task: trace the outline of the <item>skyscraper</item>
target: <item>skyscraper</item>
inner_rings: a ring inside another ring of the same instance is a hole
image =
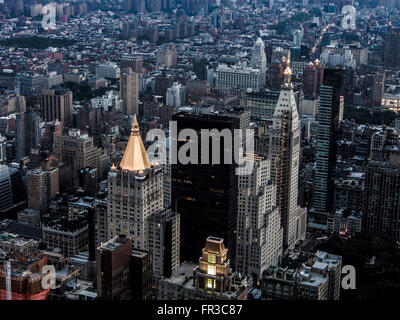
[[[9,167],[5,165],[0,165],[0,211],[4,210],[8,208],[13,205],[12,187],[11,184],[10,176]]]
[[[154,213],[148,218],[148,236],[149,250],[152,254],[153,258],[153,272],[154,276],[163,277],[171,277],[174,272],[179,269],[180,265],[180,214],[173,212],[169,209],[165,210],[161,210]]]
[[[400,70],[400,28],[396,27],[392,27],[387,33],[386,36],[385,45],[384,60],[385,68],[388,69],[396,70]]]
[[[123,101],[123,111],[122,109],[124,115],[130,115],[139,114],[138,98],[139,92],[139,80],[138,73],[133,72],[129,66],[121,76],[120,81],[120,96]]]
[[[399,157],[393,156],[387,162],[374,161],[370,161],[366,169],[365,181],[362,204],[363,219],[362,226],[363,231],[373,235],[390,238],[399,241],[400,239],[400,197],[399,193],[400,187],[400,172]]]
[[[162,65],[160,66],[165,66],[166,68],[175,67],[177,63],[177,52],[174,46],[173,45],[169,45],[159,49],[157,52],[156,58],[157,64]]]
[[[45,90],[41,96],[41,107],[42,115],[45,121],[50,121],[57,120],[61,121],[64,127],[71,127],[73,123],[73,117],[72,113],[73,109],[72,105],[73,101],[73,96],[72,91],[69,91],[60,87],[59,88],[50,90]]]
[[[204,241],[210,234],[224,238],[232,261],[235,255],[236,243],[236,234],[238,178],[235,173],[236,165],[232,157],[232,164],[224,164],[224,143],[221,138],[220,145],[220,164],[201,164],[199,159],[199,164],[187,164],[177,163],[172,160],[171,187],[171,202],[175,212],[180,212],[181,222],[181,261],[196,261],[201,252]],[[231,135],[237,129],[248,128],[251,114],[247,111],[237,110],[232,113],[228,112],[217,114],[192,114],[183,112],[173,115],[173,121],[177,122],[177,132],[186,129],[192,129],[197,132],[198,136],[201,137],[201,129],[216,129],[220,132],[225,129],[229,129]],[[173,137],[172,144],[176,142],[179,149],[187,140],[176,141],[177,137]],[[202,160],[202,152],[199,144],[198,156]]]
[[[269,132],[270,140],[271,172],[271,176],[272,180],[277,187],[277,199],[276,203],[280,210],[281,216],[281,224],[283,228],[283,248],[293,248],[297,241],[305,236],[305,210],[298,207],[298,177],[299,167],[300,133],[298,112],[291,79],[292,74],[289,60],[284,73],[284,84],[282,85],[280,95],[273,116],[273,125]]]
[[[93,137],[89,137],[88,133],[84,133],[77,129],[70,129],[68,135],[63,135],[55,138],[54,155],[61,161],[71,166],[72,174],[77,184],[79,183],[79,169],[87,167],[97,168],[98,178],[101,177],[102,161],[107,159],[107,155],[102,154],[102,150],[94,145]]]
[[[324,72],[324,79],[320,89],[320,103],[318,115],[318,124],[317,143],[316,166],[314,185],[313,207],[310,211],[309,219],[308,223],[309,227],[323,230],[327,230],[327,219],[328,215],[334,208],[335,167],[336,165],[338,130],[339,128],[339,119],[341,95],[341,88],[342,80],[341,69],[326,69]]]
[[[63,126],[62,122],[55,120],[54,121],[46,122],[44,125],[44,131],[42,136],[42,140],[41,144],[42,150],[47,150],[51,153],[55,144],[56,138],[62,135],[63,131],[62,125]]]
[[[186,87],[185,87],[180,84],[176,82],[175,81],[171,87],[167,89],[166,96],[166,104],[167,106],[180,107],[186,104]]]
[[[140,73],[142,73],[143,65],[143,58],[140,56],[128,55],[124,55],[122,56],[121,57],[121,71],[126,71],[124,70],[130,67],[131,67],[133,72]]]
[[[56,196],[59,191],[59,177],[58,168],[52,168],[49,170],[35,169],[27,172],[28,202],[28,208],[40,210],[41,214],[47,212],[48,208],[48,201],[52,199]]]
[[[7,156],[6,147],[7,143],[7,139],[0,134],[0,164],[2,164],[6,162]]]
[[[266,56],[264,43],[260,37],[259,37],[255,43],[254,45],[252,57],[252,64],[254,68],[259,69],[264,72],[266,71],[267,65],[267,61]]]
[[[303,81],[304,95],[307,99],[308,98],[316,96],[319,92],[323,79],[324,69],[322,65],[319,61],[318,59],[313,63],[311,62],[304,68],[303,73]]]
[[[132,244],[135,249],[148,250],[149,245],[148,240],[148,217],[153,213],[159,210],[163,209],[163,178],[161,166],[150,163],[139,132],[139,126],[135,116],[131,131],[130,137],[121,162],[118,168],[113,166],[108,176],[107,222],[108,230],[107,238],[110,239],[116,235],[120,234],[124,234],[132,240]]]
[[[18,160],[26,156],[30,155],[32,149],[39,149],[40,145],[39,117],[32,109],[27,109],[29,110],[22,114],[17,114],[15,123],[17,136],[16,139],[16,156]]]
[[[261,279],[263,271],[272,265],[278,265],[282,254],[283,231],[281,225],[280,212],[276,205],[276,187],[270,179],[270,160],[262,155],[252,154],[248,154],[244,161],[254,162],[254,171],[249,175],[239,175],[239,188],[238,205],[237,228],[236,267],[236,271],[247,276],[252,276],[254,280]]]

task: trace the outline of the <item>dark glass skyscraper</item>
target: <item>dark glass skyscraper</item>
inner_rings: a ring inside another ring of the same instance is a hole
[[[325,69],[323,84],[320,88],[320,105],[318,115],[317,150],[316,159],[316,169],[315,174],[313,208],[310,210],[308,223],[309,227],[323,230],[327,230],[327,219],[328,215],[334,208],[335,167],[336,163],[338,134],[342,79],[342,73],[341,69]]]
[[[235,171],[236,166],[234,159],[231,164],[176,164],[172,164],[171,180],[172,204],[175,211],[181,214],[181,260],[196,261],[201,254],[205,239],[210,235],[223,238],[229,250],[229,258],[234,258],[236,242],[235,229],[236,231],[237,208],[238,178]],[[173,116],[173,120],[177,122],[178,134],[182,129],[189,128],[195,130],[200,138],[200,129],[216,129],[220,131],[224,129],[230,129],[233,135],[234,129],[247,128],[249,124],[250,112],[236,111],[238,112],[226,112],[219,114],[201,114],[179,113]],[[220,149],[220,163],[223,163],[224,151],[223,153],[224,140],[221,138]],[[177,145],[178,149],[186,142],[178,141]],[[199,162],[202,157],[201,148],[199,142]]]

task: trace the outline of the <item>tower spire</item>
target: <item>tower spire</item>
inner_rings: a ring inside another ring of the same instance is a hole
[[[139,126],[135,113],[134,118],[132,125],[130,137],[122,159],[120,166],[121,170],[134,171],[138,171],[148,169],[151,165],[148,159],[147,153],[143,144],[140,134],[139,130]]]

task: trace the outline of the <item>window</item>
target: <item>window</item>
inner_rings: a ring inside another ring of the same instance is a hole
[[[209,275],[216,275],[216,266],[212,265],[208,265],[208,271],[207,271]]]
[[[211,263],[216,263],[216,255],[214,254],[210,254],[209,252],[208,257],[208,262]]]
[[[213,284],[214,280],[212,279],[207,279],[207,288],[214,288],[214,282]]]

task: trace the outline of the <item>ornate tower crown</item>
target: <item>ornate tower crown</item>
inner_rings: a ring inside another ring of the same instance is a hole
[[[140,136],[139,127],[135,113],[130,136],[130,137],[122,159],[119,167],[123,170],[134,171],[138,171],[148,169],[151,165],[148,159],[147,153],[143,144],[142,140]]]
[[[286,63],[286,69],[284,71],[284,79],[285,85],[287,85],[291,84],[291,81],[292,71],[290,67],[290,60],[288,59]]]

